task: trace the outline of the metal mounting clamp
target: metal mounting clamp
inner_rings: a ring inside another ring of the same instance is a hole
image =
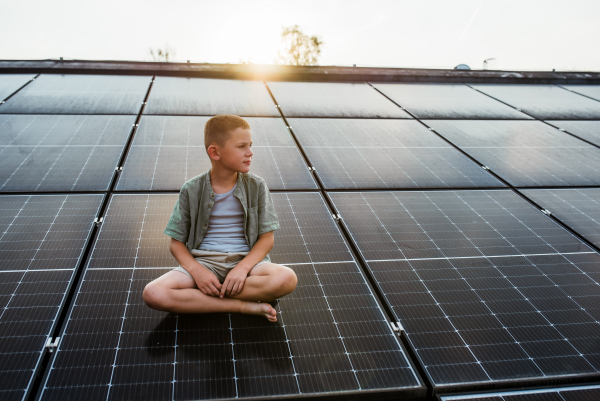
[[[103,217],[98,218],[98,217],[94,219],[94,223],[98,226],[99,225],[103,222]]]
[[[541,209],[541,212],[545,214],[546,215],[550,216],[551,214],[551,212],[549,210],[545,209]]]
[[[46,348],[48,349],[50,353],[52,353],[54,349],[58,347],[60,339],[60,337],[56,337],[53,343],[52,339],[53,341],[52,337],[48,337],[46,342],[45,347]]]
[[[488,171],[491,169],[487,166],[483,165],[482,167],[481,165],[482,169],[483,169],[487,171]]]
[[[394,332],[398,332],[398,334],[400,334],[405,331],[404,330],[404,329],[400,322],[390,322],[390,324]]]

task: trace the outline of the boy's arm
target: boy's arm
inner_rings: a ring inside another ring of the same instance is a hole
[[[171,237],[170,250],[172,254],[183,268],[190,273],[199,289],[206,295],[219,296],[219,292],[223,288],[215,275],[200,264],[191,254],[184,243],[172,238]]]
[[[259,262],[263,260],[273,247],[274,243],[274,233],[271,231],[259,235],[256,243],[244,258],[228,273],[220,290],[220,295],[221,299],[224,295],[231,296],[239,294],[242,290],[247,276],[250,270]]]

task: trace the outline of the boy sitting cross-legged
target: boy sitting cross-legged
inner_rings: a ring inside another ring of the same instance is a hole
[[[164,233],[171,237],[170,250],[180,265],[146,285],[143,294],[144,301],[150,308],[179,313],[199,313],[232,312],[260,315],[273,322],[277,321],[275,309],[267,303],[294,291],[297,281],[295,273],[288,267],[271,263],[268,254],[274,243],[273,231],[280,228],[268,187],[263,179],[249,172],[253,152],[250,126],[242,117],[228,115],[219,115],[210,119],[205,126],[204,137],[206,150],[211,160],[212,169],[188,181],[182,186],[179,198]]]

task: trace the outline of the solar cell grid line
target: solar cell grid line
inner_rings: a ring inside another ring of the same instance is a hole
[[[0,290],[0,377],[0,398],[8,400],[23,400],[28,396],[33,380],[43,358],[46,340],[52,333],[78,264],[92,231],[93,221],[100,207],[103,195],[25,195],[19,196],[0,196]]]
[[[555,121],[550,120],[546,122],[551,124],[559,128],[559,129],[563,129],[569,133],[592,143],[595,145],[600,147],[600,121],[567,121],[563,120]]]
[[[597,305],[600,294],[600,256],[511,191],[468,191],[357,193],[328,193],[394,313],[405,329],[408,339],[435,386],[439,388],[457,388],[476,385],[549,378],[598,375],[600,367],[599,351],[596,346],[600,340],[600,310]],[[375,223],[365,231],[366,220]]]
[[[332,117],[355,118],[397,118],[410,119],[411,117],[400,108],[375,91],[368,85],[364,83],[327,83],[305,82],[268,82],[267,84],[282,112],[288,117]]]
[[[27,192],[42,191],[46,192],[91,191],[107,191],[134,122],[134,116],[54,115],[0,115],[0,192]]]
[[[331,119],[287,118],[290,124],[324,184],[327,189],[383,189],[423,187],[427,188],[468,187],[504,187],[502,183],[459,152],[446,142],[414,120]]]
[[[33,82],[21,90],[0,107],[0,113],[7,114],[103,114],[116,115],[125,114],[136,115],[147,91],[151,76],[96,75],[85,75],[69,74],[65,75],[51,74],[42,74]]]
[[[279,117],[278,112],[262,81],[252,81],[217,79],[168,77],[156,77],[144,114],[173,115],[192,115],[211,116],[219,114],[231,114],[243,116]]]
[[[600,149],[538,121],[442,120],[427,120],[426,123],[465,152],[490,169],[513,186],[592,186],[600,184]]]
[[[281,225],[271,257],[275,263],[286,263],[299,273],[300,283],[293,295],[279,300],[277,307],[281,319],[274,325],[261,318],[237,314],[179,315],[149,309],[142,301],[141,294],[146,283],[168,271],[177,264],[168,251],[169,238],[162,234],[177,198],[176,194],[113,194],[91,252],[65,326],[61,335],[62,340],[42,385],[40,399],[86,398],[91,400],[139,397],[150,399],[194,399],[252,397],[345,391],[394,391],[409,395],[424,395],[425,389],[418,378],[345,243],[319,193],[273,193]]]
[[[211,164],[204,145],[204,126],[210,117],[186,116],[152,116],[146,115],[142,118],[118,182],[116,190],[179,190],[186,181],[210,169]],[[270,189],[316,189],[317,187],[293,140],[280,118],[260,118],[250,117],[246,119],[251,126],[253,137],[253,162],[250,171],[264,178]]]
[[[493,401],[587,401],[596,401],[600,396],[600,386],[594,385],[584,385],[574,387],[534,389],[530,390],[525,389],[508,391],[476,394],[454,395],[438,395],[440,401],[466,401],[470,400]]]
[[[580,188],[578,189],[542,189],[520,190],[524,195],[533,200],[545,209],[550,211],[555,217],[600,248],[600,188]]]
[[[600,118],[600,104],[596,101],[566,90],[554,85],[496,84],[470,84],[469,86],[490,96],[540,119],[596,119]]]
[[[6,98],[12,95],[24,85],[30,81],[35,78],[36,74],[0,74],[0,106]]]
[[[600,85],[557,85],[560,87],[567,90],[580,94],[598,101],[600,101]]]
[[[372,83],[372,85],[394,101],[404,107],[413,115],[418,118],[475,119],[531,119],[531,117],[471,89],[463,84],[397,83],[384,84],[378,83]]]

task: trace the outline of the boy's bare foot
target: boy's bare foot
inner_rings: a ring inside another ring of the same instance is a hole
[[[241,313],[255,315],[263,316],[271,322],[277,322],[276,312],[274,308],[268,303],[263,303],[246,301],[242,309]]]

